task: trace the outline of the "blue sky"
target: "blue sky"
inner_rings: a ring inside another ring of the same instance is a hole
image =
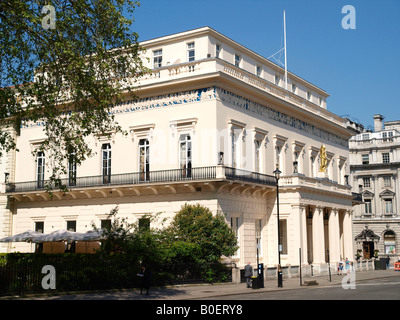
[[[283,42],[283,10],[286,10],[287,32],[288,70],[316,85],[330,94],[328,101],[328,110],[340,116],[346,116],[368,128],[373,126],[373,114],[380,113],[385,117],[385,121],[400,120],[400,105],[398,96],[400,91],[400,0],[392,0],[241,0],[141,0],[141,6],[135,11],[133,29],[138,34],[141,41],[206,26],[210,27],[267,58],[282,48]],[[356,11],[356,29],[342,29],[342,19],[347,15],[342,13],[342,8],[346,5],[352,5]]]

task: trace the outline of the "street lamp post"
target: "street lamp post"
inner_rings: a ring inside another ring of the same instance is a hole
[[[279,208],[279,180],[281,172],[278,167],[278,165],[277,164],[276,170],[273,172],[276,180],[277,200],[277,215],[278,235],[278,287],[283,287],[282,275],[281,262],[281,252],[280,233],[280,227]]]

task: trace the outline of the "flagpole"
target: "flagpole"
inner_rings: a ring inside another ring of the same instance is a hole
[[[287,57],[286,40],[286,20],[285,9],[284,12],[284,44],[285,62],[285,89],[287,90],[288,81],[287,76]]]

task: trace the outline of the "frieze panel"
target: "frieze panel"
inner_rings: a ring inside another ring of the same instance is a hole
[[[348,147],[348,141],[336,135],[332,134],[325,130],[316,127],[304,121],[295,118],[291,116],[255,102],[224,89],[217,87],[206,88],[193,90],[170,94],[155,96],[147,98],[135,100],[129,100],[114,106],[111,112],[116,115],[120,114],[172,107],[176,105],[199,102],[207,100],[217,99],[230,104],[239,108],[256,114],[262,118],[270,119],[286,125],[313,135],[323,140],[332,142],[344,147]],[[40,121],[33,123],[29,123],[22,121],[21,129],[44,126],[44,122]]]

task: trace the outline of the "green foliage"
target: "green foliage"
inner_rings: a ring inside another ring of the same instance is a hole
[[[232,231],[226,223],[222,214],[213,215],[209,209],[200,205],[191,205],[185,204],[173,219],[169,227],[161,229],[143,227],[149,223],[140,224],[144,221],[149,221],[150,226],[158,223],[159,214],[146,216],[134,224],[128,223],[126,218],[118,216],[118,207],[111,210],[108,217],[112,222],[109,230],[105,230],[105,239],[98,254],[108,255],[115,253],[124,253],[135,258],[137,261],[149,263],[214,263],[219,261],[222,256],[232,256],[238,247],[236,238]]]
[[[135,80],[146,71],[139,56],[141,49],[138,42],[138,35],[130,30],[133,19],[133,13],[139,2],[131,0],[76,0],[72,1],[56,0],[49,1],[23,0],[0,1],[0,127],[0,155],[16,147],[14,138],[6,128],[23,126],[38,122],[43,123],[46,139],[34,153],[43,151],[46,156],[46,162],[52,170],[48,189],[57,188],[65,189],[60,178],[68,170],[66,165],[73,154],[73,161],[78,165],[94,154],[85,138],[118,132],[124,133],[120,126],[116,123],[111,109],[114,104],[134,97],[132,90]],[[55,28],[45,28],[48,19],[55,19]],[[54,18],[47,9],[42,13],[45,5],[51,5],[54,11]]]
[[[194,256],[197,261],[216,262],[220,260],[221,256],[232,256],[237,249],[237,241],[235,236],[232,231],[226,223],[223,214],[218,214],[213,216],[212,212],[207,208],[200,205],[191,205],[185,204],[175,216],[170,227],[170,233],[181,241],[196,244],[200,251]]]

